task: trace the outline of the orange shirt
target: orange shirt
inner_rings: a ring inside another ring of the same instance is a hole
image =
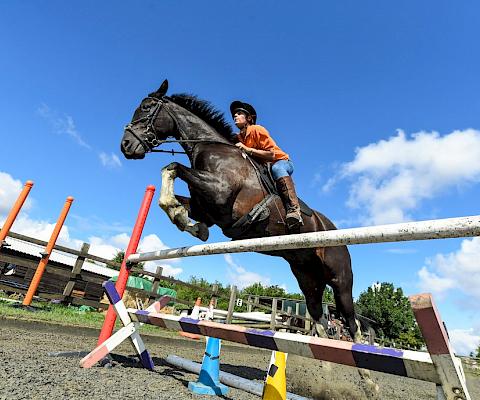
[[[259,125],[248,125],[245,135],[239,134],[237,136],[240,142],[242,142],[245,146],[259,150],[272,151],[273,149],[275,160],[288,160],[289,156],[279,148],[275,142],[271,137],[269,133],[263,126]]]

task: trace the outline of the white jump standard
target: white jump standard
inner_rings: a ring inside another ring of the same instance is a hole
[[[437,385],[437,399],[456,400],[470,400],[461,368],[456,363],[441,321],[429,295],[418,295],[411,300],[415,315],[422,331],[430,332],[424,337],[431,354],[420,352],[387,348],[281,332],[254,329],[238,326],[163,314],[151,310],[126,309],[112,282],[106,282],[104,286],[107,294],[124,326],[102,344],[81,360],[80,365],[87,368],[92,366],[103,358],[124,340],[129,337],[145,368],[153,369],[153,363],[138,332],[140,323],[145,323],[172,330],[197,334],[245,344],[250,346],[284,352],[359,368],[364,368],[381,372],[433,382]]]

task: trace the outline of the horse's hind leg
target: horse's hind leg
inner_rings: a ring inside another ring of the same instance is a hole
[[[320,321],[323,315],[323,309],[322,304],[323,295],[326,285],[325,281],[318,270],[312,265],[298,265],[298,263],[290,263],[291,269],[296,278],[300,288],[305,297],[307,309],[312,319],[316,322],[315,326],[318,334],[322,337],[328,337]]]
[[[351,268],[350,256],[346,247],[334,247],[325,252],[326,261],[332,276],[330,283],[334,292],[335,301],[337,309],[345,319],[351,336],[354,342],[360,342],[362,338],[359,321],[356,320],[352,295],[353,279],[353,274]],[[365,389],[369,397],[374,398],[378,398],[379,386],[373,381],[369,370],[358,368],[359,374],[366,385]]]
[[[352,294],[353,280],[353,275],[351,265],[350,256],[345,246],[327,248],[325,252],[325,267],[330,278],[328,283],[333,289],[336,306],[337,309],[345,319],[351,338],[356,342],[360,342],[362,338],[359,321],[356,318]]]

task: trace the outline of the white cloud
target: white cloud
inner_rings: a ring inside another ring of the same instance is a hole
[[[181,259],[179,258],[165,260],[151,261],[146,262],[144,268],[151,272],[156,272],[157,267],[162,266],[163,270],[162,274],[166,276],[176,276],[183,272],[182,268],[173,266],[170,264],[176,264],[180,263]],[[158,236],[154,234],[151,234],[144,237],[141,241],[139,245],[138,252],[148,252],[166,249],[168,248]]]
[[[449,290],[454,290],[458,291],[463,295],[480,301],[480,236],[475,238],[463,240],[458,251],[446,254],[438,254],[433,257],[426,260],[426,265],[422,267],[418,273],[422,290],[426,290],[434,293],[438,296],[445,296]]]
[[[45,221],[32,219],[27,215],[20,215],[15,221],[12,226],[11,231],[39,239],[45,241],[49,241],[50,238],[55,226],[56,222],[52,223]],[[71,247],[76,249],[80,248],[82,241],[74,239],[70,237],[69,229],[67,225],[63,225],[57,240],[57,244]]]
[[[120,160],[118,156],[116,154],[112,153],[108,154],[104,152],[100,152],[99,155],[100,160],[103,166],[111,168],[119,167],[122,165]]]
[[[423,200],[431,198],[448,189],[480,181],[480,131],[469,129],[455,132],[442,136],[436,132],[417,132],[408,137],[403,131],[399,130],[396,136],[357,149],[354,160],[343,165],[340,173],[325,184],[323,190],[329,190],[339,179],[353,179],[347,206],[366,212],[362,217],[364,224],[382,224],[406,221],[410,219],[409,213],[420,205]]]
[[[88,149],[92,149],[90,145],[86,143],[79,133],[71,116],[67,115],[60,116],[56,111],[50,109],[49,105],[43,104],[37,109],[37,112],[42,118],[46,120],[57,134],[65,134],[69,136],[75,140],[77,144]]]
[[[449,335],[450,341],[455,353],[458,355],[468,355],[472,352],[474,352],[480,344],[480,335],[475,333],[473,328],[465,330],[461,329],[454,329],[449,331]]]
[[[118,251],[125,251],[131,237],[125,233],[117,235],[105,238],[95,237],[90,237],[89,242],[91,243],[90,252],[101,257],[109,259],[113,258]],[[180,274],[184,269],[170,265],[181,262],[179,258],[176,259],[153,261],[146,262],[144,267],[146,271],[155,272],[158,266],[163,267],[163,275],[170,276],[175,276]],[[165,249],[168,248],[157,235],[151,234],[142,238],[138,247],[138,252],[147,252]]]
[[[11,209],[15,203],[18,197],[24,186],[21,181],[13,178],[10,174],[0,171],[0,216],[4,215],[8,215]],[[22,208],[23,211],[26,211],[31,208],[32,201],[28,197]]]
[[[171,265],[167,264],[164,264],[158,261],[149,261],[145,263],[144,269],[148,271],[156,273],[157,267],[161,267],[163,268],[162,273],[163,276],[175,277],[183,272],[183,269],[179,267],[175,267]]]
[[[90,248],[89,253],[96,255],[100,257],[108,259],[112,259],[119,251],[124,251],[127,247],[129,240],[129,236],[124,233],[122,234],[116,235],[109,237],[97,237],[95,236],[89,237]]]
[[[228,265],[227,276],[232,284],[236,285],[238,289],[242,289],[246,287],[255,283],[260,282],[264,286],[271,286],[271,281],[269,277],[266,277],[254,272],[248,271],[243,267],[239,265],[235,262],[230,254],[225,254],[224,258]]]

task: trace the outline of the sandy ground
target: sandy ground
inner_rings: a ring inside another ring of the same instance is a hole
[[[143,369],[127,358],[119,358],[111,369],[99,367],[80,369],[77,358],[51,357],[47,353],[62,351],[89,351],[94,348],[98,334],[96,330],[3,319],[0,318],[0,400],[33,399],[132,399],[179,399],[208,398],[190,393],[187,387],[188,382],[198,379],[195,375],[166,365],[163,359],[172,353],[201,363],[205,343],[182,338],[173,333],[166,333],[162,337],[142,335],[156,365],[154,372]],[[330,400],[358,400],[369,399],[365,386],[356,369],[308,359],[291,355],[287,363],[287,390],[310,398]],[[221,370],[262,382],[270,357],[270,352],[225,342],[222,345]],[[376,373],[371,375],[380,388],[379,399],[435,400],[435,384]],[[231,388],[225,399],[259,399],[254,395]],[[480,399],[480,379],[468,381],[472,399]],[[124,344],[115,350],[115,354],[126,356],[134,355],[130,344]]]

